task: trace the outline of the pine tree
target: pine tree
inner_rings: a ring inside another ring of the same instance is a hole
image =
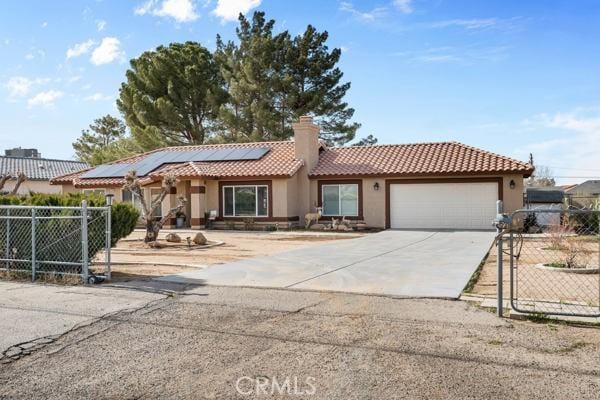
[[[330,144],[337,145],[342,145],[354,139],[357,130],[361,124],[348,122],[354,116],[354,110],[343,100],[351,85],[350,82],[340,83],[343,75],[340,69],[336,66],[341,56],[341,50],[335,47],[331,52],[326,44],[329,35],[327,31],[319,33],[312,25],[308,25],[304,33],[293,38],[290,45],[290,49],[286,52],[287,56],[286,70],[292,81],[292,92],[290,96],[292,113],[292,118],[296,119],[302,115],[312,114],[321,126],[321,137]]]
[[[126,133],[126,127],[122,121],[110,115],[107,115],[94,120],[93,124],[89,125],[89,129],[82,130],[80,138],[72,145],[79,160],[86,162],[92,165],[96,165],[106,162],[107,149],[112,148],[114,143],[118,142],[124,138]]]
[[[237,31],[238,43],[232,42],[224,43],[218,35],[215,55],[229,95],[228,102],[222,106],[219,116],[222,132],[219,141],[285,140],[293,135],[292,123],[303,115],[313,115],[321,126],[321,137],[330,144],[341,145],[352,140],[361,124],[349,122],[355,111],[343,100],[350,87],[350,83],[340,83],[344,73],[336,66],[341,56],[341,49],[330,50],[326,44],[328,32],[319,33],[310,24],[304,33],[293,38],[286,31],[273,35],[274,20],[266,21],[264,12],[255,12],[251,21],[240,15]]]
[[[211,53],[196,42],[172,43],[168,47],[160,46],[154,51],[148,51],[130,62],[132,68],[126,72],[126,81],[121,85],[120,97],[117,101],[118,108],[123,114],[135,140],[144,151],[170,145],[203,144],[208,141],[214,133],[214,128],[220,107],[226,100],[227,94],[222,87],[222,82],[217,65]]]
[[[221,107],[220,117],[222,126],[227,132],[223,134],[223,140],[246,141],[260,141],[278,139],[276,123],[278,119],[276,110],[273,103],[274,93],[273,58],[277,50],[276,45],[277,41],[272,34],[274,20],[266,21],[263,13],[257,12],[250,23],[243,15],[239,16],[240,25],[236,30],[239,41],[239,45],[231,42],[224,43],[221,38],[217,35],[217,49],[214,57],[219,63],[229,97],[229,102]]]

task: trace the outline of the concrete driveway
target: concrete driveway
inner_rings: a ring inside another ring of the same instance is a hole
[[[449,298],[458,298],[469,279],[491,246],[494,236],[494,232],[472,231],[395,231],[389,230],[355,239],[341,240],[332,243],[279,253],[271,256],[248,259],[212,267],[204,270],[186,272],[160,279],[175,282],[200,280],[211,285],[289,288],[405,296]]]

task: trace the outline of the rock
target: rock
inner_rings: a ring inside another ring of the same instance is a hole
[[[166,240],[167,242],[176,243],[180,243],[182,240],[180,236],[175,233],[170,233],[166,235]]]
[[[324,230],[326,229],[326,225],[318,223],[311,225],[309,229],[312,230]]]
[[[199,232],[194,236],[193,241],[196,245],[203,245],[207,244],[207,240],[205,236],[200,232]]]

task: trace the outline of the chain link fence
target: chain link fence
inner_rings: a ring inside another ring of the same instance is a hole
[[[13,277],[31,277],[32,281],[39,279],[50,280],[72,277],[91,283],[103,279],[110,279],[111,269],[110,261],[111,211],[110,207],[87,207],[84,200],[81,207],[21,206],[0,206],[0,272]]]
[[[509,253],[510,265],[510,289],[511,305],[514,310],[525,313],[594,317],[600,316],[600,210],[580,209],[533,209],[516,211],[512,215],[508,235],[504,235],[505,239],[504,253]]]

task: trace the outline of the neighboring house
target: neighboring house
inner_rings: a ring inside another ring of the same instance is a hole
[[[31,157],[0,156],[0,175],[9,174],[15,175],[22,172],[27,176],[27,180],[20,185],[18,192],[20,194],[25,194],[29,192],[52,193],[60,193],[63,187],[50,184],[50,180],[54,177],[80,171],[90,167],[85,163],[75,161],[48,159],[36,157],[40,154],[34,149],[25,149]],[[6,182],[2,190],[10,192],[14,187],[16,181],[14,178]],[[8,154],[14,154],[14,149]]]
[[[324,222],[344,216],[348,219],[364,221],[368,226],[383,228],[437,228],[490,229],[496,213],[496,200],[503,199],[506,211],[523,208],[523,179],[531,174],[534,169],[529,164],[455,142],[329,148],[319,141],[319,128],[310,117],[302,117],[294,126],[294,141],[204,145],[164,148],[77,173],[55,178],[51,183],[63,186],[63,191],[97,190],[114,194],[117,201],[135,201],[129,192],[122,189],[125,174],[130,170],[136,170],[146,188],[146,196],[160,193],[161,179],[168,174],[174,174],[179,180],[175,189],[162,204],[163,213],[175,205],[178,195],[188,199],[186,214],[191,228],[204,227],[205,212],[214,211],[216,218],[215,224],[223,226],[228,221],[241,221],[252,217],[255,223],[288,225],[303,224],[305,214],[322,207]]]
[[[561,187],[550,186],[552,187],[530,187],[526,188],[525,201],[527,209],[542,209],[561,210],[564,204],[565,192]],[[560,223],[560,213],[549,212],[545,213],[541,212],[536,214],[537,222],[540,226],[559,225]]]
[[[582,207],[588,207],[596,200],[600,200],[600,180],[588,180],[580,184],[574,185],[570,185],[565,188],[565,193],[569,198],[572,205]]]

